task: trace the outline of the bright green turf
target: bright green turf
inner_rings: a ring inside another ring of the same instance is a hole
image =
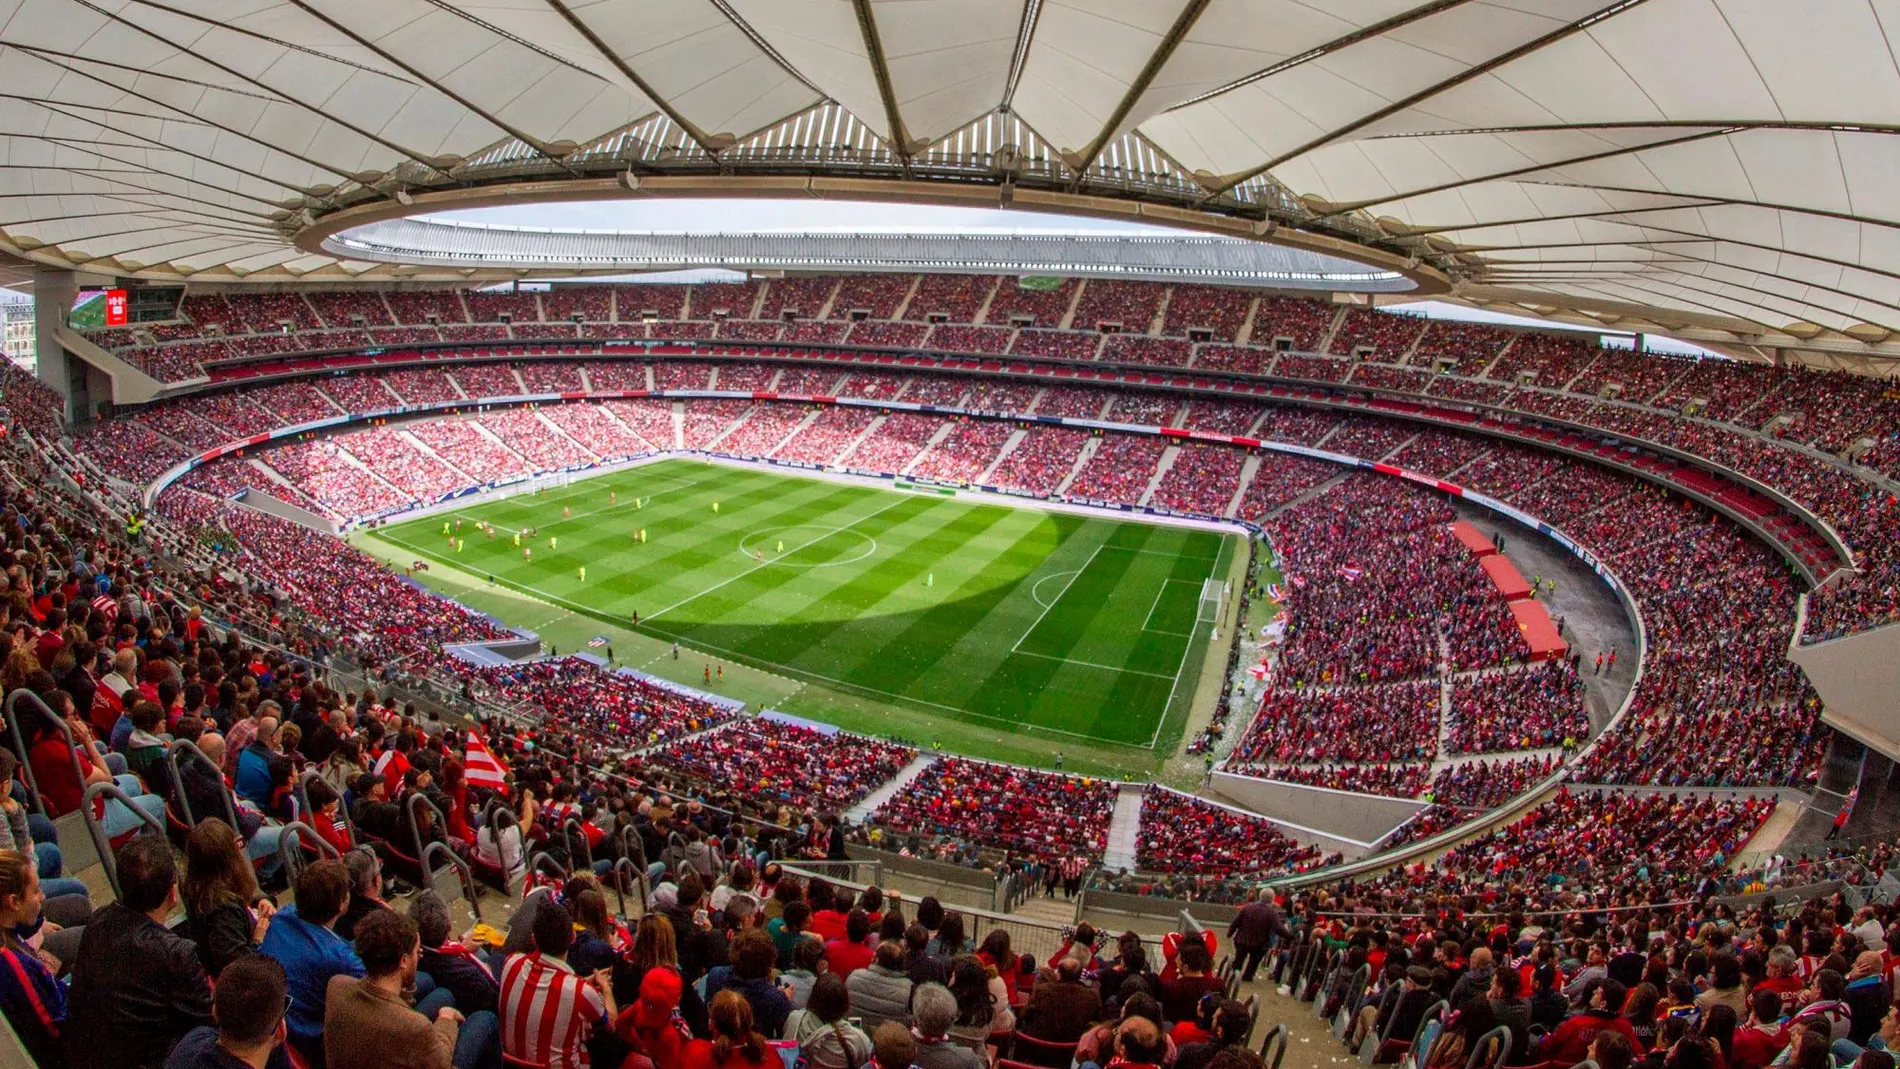
[[[935,494],[903,492],[685,460],[670,460],[383,528],[376,537],[581,614],[625,626],[638,610],[640,632],[818,684],[986,726],[1020,726],[1095,742],[1142,747],[1154,745],[1171,710],[1179,718],[1193,693],[1202,658],[1189,656],[1202,581],[1216,570],[1226,536],[1219,533],[985,504]],[[531,562],[513,545],[512,531],[536,526]],[[460,554],[441,529],[462,517]],[[492,542],[473,526],[479,518],[502,530]]]

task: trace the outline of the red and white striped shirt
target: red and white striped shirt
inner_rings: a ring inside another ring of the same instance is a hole
[[[500,1004],[501,1033],[504,1052],[511,1057],[557,1069],[584,1069],[591,1064],[585,1042],[594,1023],[605,1016],[605,1003],[600,993],[564,961],[537,953],[510,955],[503,968]]]

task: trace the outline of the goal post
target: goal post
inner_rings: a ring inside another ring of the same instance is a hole
[[[1214,624],[1219,621],[1228,595],[1229,583],[1212,578],[1204,580],[1201,592],[1196,619],[1196,624]]]

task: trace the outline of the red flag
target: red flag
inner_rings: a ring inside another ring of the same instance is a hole
[[[465,764],[466,782],[471,786],[502,789],[508,770],[490,751],[478,733],[470,732],[465,753]]]

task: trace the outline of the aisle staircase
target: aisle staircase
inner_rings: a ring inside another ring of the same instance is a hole
[[[1123,784],[1117,798],[1102,865],[1110,871],[1135,869],[1139,837],[1139,826],[1143,787],[1138,784]]]
[[[863,822],[873,812],[918,778],[937,756],[933,753],[920,750],[914,758],[890,780],[869,794],[858,804],[844,814],[847,820],[854,822]]]

